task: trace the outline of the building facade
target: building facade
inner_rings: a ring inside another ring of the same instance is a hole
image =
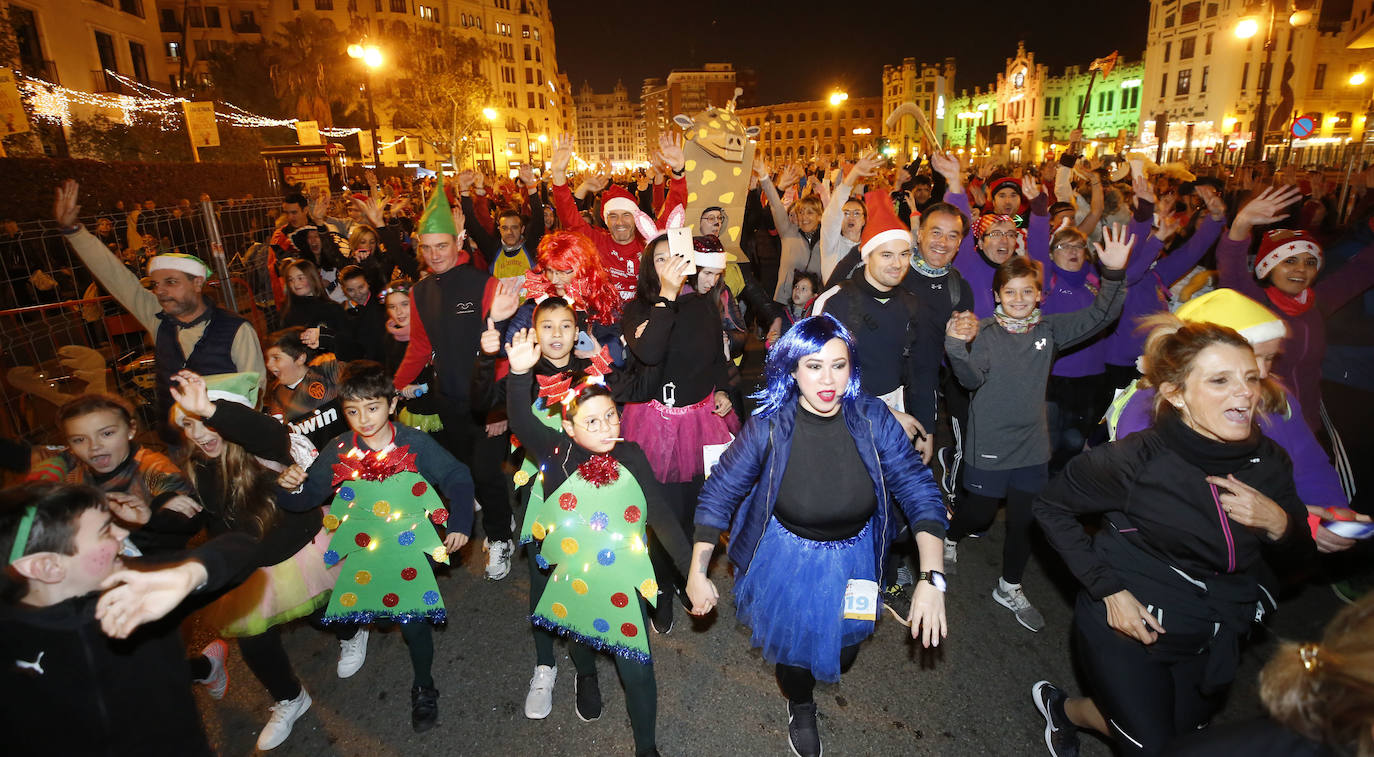
[[[166,86],[166,63],[161,53],[161,39],[154,0],[10,0],[4,3],[18,48],[18,67],[22,73],[77,90],[129,94],[124,85],[105,71],[117,72],[143,83]]]
[[[623,82],[618,81],[611,93],[598,94],[585,82],[575,95],[577,114],[577,130],[576,147],[579,158],[587,163],[606,163],[616,171],[647,160],[643,132],[643,119],[640,106],[629,99],[629,94]]]
[[[819,158],[854,160],[861,151],[872,146],[883,133],[883,97],[876,96],[850,98],[832,106],[828,99],[765,105],[737,109],[736,114],[746,125],[760,127],[756,151],[772,164],[796,161],[806,162]]]
[[[953,101],[956,66],[954,58],[946,58],[942,64],[919,63],[913,58],[905,58],[900,65],[884,65],[882,73],[884,129],[882,133],[906,163],[915,157],[922,145],[922,132],[912,118],[904,118],[890,127],[886,127],[886,120],[902,103],[913,102],[921,108],[942,145],[949,144],[949,130],[959,125],[949,105]]]
[[[1140,92],[1144,63],[1120,58],[1106,77],[1076,66],[1068,67],[1062,75],[1051,76],[1047,66],[1036,62],[1034,52],[1027,52],[1022,42],[1013,57],[1007,58],[1004,70],[988,88],[975,87],[972,93],[964,89],[952,102],[948,144],[959,154],[990,154],[1012,162],[1036,162],[1065,145],[1082,112],[1082,130],[1089,152],[1102,151],[1118,152],[1131,145],[1137,133],[1140,110]],[[979,127],[991,129],[979,136]],[[1004,140],[999,128],[1005,127]]]
[[[675,69],[665,78],[644,79],[640,100],[644,114],[644,141],[646,146],[656,145],[660,134],[675,129],[673,118],[681,113],[691,117],[712,105],[722,107],[735,98],[735,88],[744,90],[736,103],[737,107],[746,107],[753,102],[755,81],[751,73],[736,71],[731,63],[709,63],[699,69]]]
[[[1374,78],[1374,19],[1369,18],[1370,0],[1357,0],[1353,12],[1347,5],[1314,0],[1303,13],[1291,8],[1276,12],[1269,5],[1238,0],[1152,0],[1147,43],[1140,144],[1167,159],[1226,159],[1231,163],[1258,152],[1251,142],[1259,132],[1258,116],[1262,91],[1265,99],[1265,157],[1316,164],[1337,160],[1348,145],[1362,142]],[[1305,139],[1291,139],[1290,127],[1296,116],[1311,116],[1317,129]],[[1266,39],[1270,40],[1270,64],[1266,67]]]

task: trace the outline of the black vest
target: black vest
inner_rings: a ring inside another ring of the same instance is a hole
[[[443,403],[464,412],[470,409],[470,388],[473,364],[479,352],[480,338],[486,324],[483,302],[487,283],[491,278],[487,273],[468,264],[461,264],[444,273],[427,277],[418,282],[412,290],[413,305],[433,350],[432,364],[438,384],[437,393],[443,396]]]
[[[171,376],[184,369],[203,375],[211,375],[237,372],[238,368],[233,361],[231,351],[234,338],[245,320],[225,310],[211,306],[211,315],[200,338],[189,356],[184,355],[178,339],[179,330],[173,318],[163,313],[157,314],[161,321],[156,334],[155,346],[156,366],[156,384],[160,419],[165,422],[173,404],[169,390]]]

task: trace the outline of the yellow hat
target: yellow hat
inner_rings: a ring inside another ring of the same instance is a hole
[[[1287,331],[1285,322],[1264,306],[1233,289],[1220,288],[1190,300],[1179,307],[1174,314],[1184,321],[1211,323],[1234,329],[1253,345],[1285,337]]]

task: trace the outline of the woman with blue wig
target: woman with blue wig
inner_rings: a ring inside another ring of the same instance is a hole
[[[799,321],[769,352],[758,407],[704,484],[696,514],[695,545],[687,590],[696,615],[712,611],[719,595],[705,573],[722,532],[731,532],[727,554],[736,567],[735,595],[738,618],[752,629],[751,641],[775,667],[779,685],[788,700],[790,745],[802,757],[822,754],[813,691],[816,679],[834,682],[855,660],[860,642],[872,634],[879,608],[877,582],[887,550],[902,521],[895,509],[900,506],[917,537],[921,573],[909,616],[901,619],[928,648],[946,636],[942,540],[948,523],[942,497],[931,475],[882,401],[860,391],[859,366],[851,334],[833,316],[821,315]]]

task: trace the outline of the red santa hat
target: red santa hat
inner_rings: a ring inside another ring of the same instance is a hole
[[[912,240],[910,229],[900,222],[893,209],[889,192],[875,190],[866,193],[864,200],[867,216],[867,220],[860,242],[860,253],[865,260],[869,253],[882,244],[892,241],[901,241],[910,248]]]
[[[611,211],[623,211],[637,214],[641,212],[637,203],[632,195],[623,188],[617,185],[613,185],[602,194],[602,209],[603,219],[608,221],[607,217]]]
[[[1319,269],[1324,262],[1322,250],[1312,235],[1300,230],[1279,229],[1268,232],[1263,238],[1256,256],[1255,275],[1259,280],[1265,278],[1277,264],[1288,258],[1298,254],[1306,253],[1315,256]]]

